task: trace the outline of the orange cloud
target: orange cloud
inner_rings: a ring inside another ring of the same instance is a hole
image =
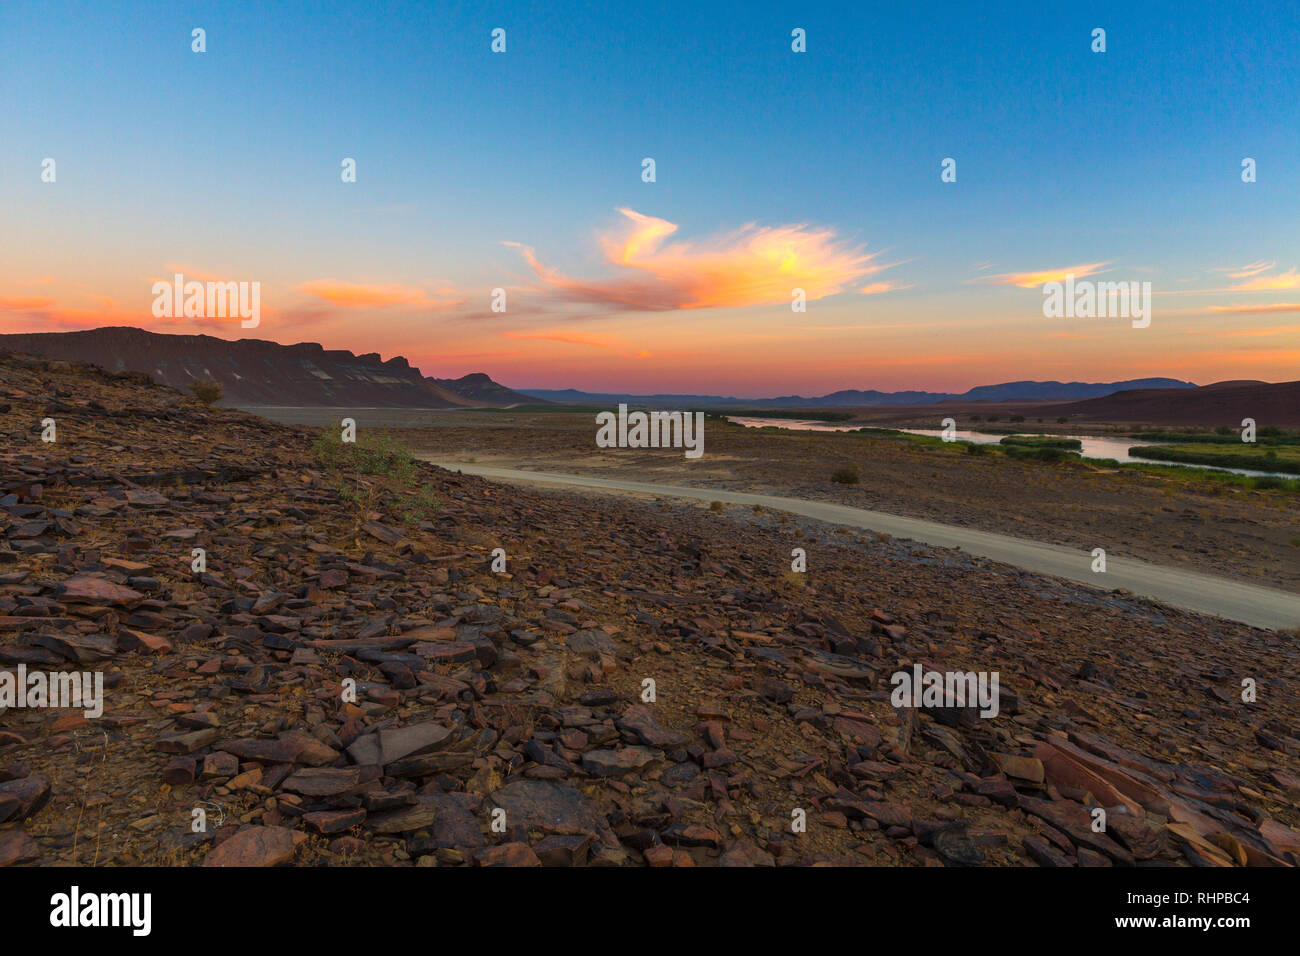
[[[0,311],[21,312],[41,311],[53,308],[56,304],[55,300],[45,297],[0,297]]]
[[[561,331],[552,331],[544,330],[535,332],[522,332],[508,331],[500,333],[504,337],[515,339],[525,339],[549,341],[567,344],[585,345],[600,348],[612,348],[611,337]]]
[[[344,308],[373,308],[418,307],[442,309],[453,309],[464,303],[459,298],[449,299],[444,297],[455,295],[455,290],[447,288],[436,290],[434,294],[445,298],[432,298],[423,288],[398,285],[380,286],[345,282],[333,279],[319,279],[300,284],[297,290]]]
[[[94,328],[106,326],[138,325],[143,321],[173,322],[178,320],[154,320],[145,311],[123,310],[111,299],[101,296],[90,296],[99,303],[98,308],[82,308],[61,304],[58,300],[46,297],[0,297],[0,313],[16,316],[18,325],[5,331],[50,331],[52,326],[66,328]]]
[[[211,281],[227,281],[227,277],[201,271],[185,264],[165,264],[169,274],[161,279],[156,278],[149,281],[162,281],[171,282],[176,273],[183,274],[186,280]]]
[[[1023,288],[1034,288],[1049,282],[1064,282],[1067,275],[1073,275],[1076,279],[1085,277],[1101,271],[1111,264],[1110,262],[1101,262],[1034,272],[1018,272],[992,275],[980,280],[1000,285],[1011,285]]]
[[[625,233],[601,240],[607,261],[628,271],[624,276],[605,280],[572,279],[540,263],[532,248],[513,243],[551,294],[567,302],[617,307],[629,311],[664,311],[790,303],[793,289],[802,288],[810,301],[841,292],[858,280],[889,267],[871,262],[879,253],[867,254],[842,242],[832,230],[801,225],[762,227],[750,224],[731,234],[700,241],[666,242],[678,225],[624,208],[618,211],[629,221]]]
[[[1228,337],[1255,337],[1285,334],[1300,333],[1300,326],[1253,329],[1237,329],[1214,332],[1215,336]],[[1300,305],[1296,309],[1300,312]]]
[[[1256,314],[1300,312],[1300,303],[1275,303],[1273,304],[1218,306],[1210,306],[1211,311],[1222,313],[1233,313]]]
[[[857,290],[859,293],[869,295],[879,294],[911,288],[911,285],[900,285],[891,281],[882,281],[868,284]]]
[[[1248,281],[1231,287],[1231,291],[1276,291],[1300,288],[1300,277],[1294,267],[1288,272],[1271,276],[1262,274],[1263,269],[1244,274],[1254,276]],[[1271,267],[1271,263],[1265,268]]]

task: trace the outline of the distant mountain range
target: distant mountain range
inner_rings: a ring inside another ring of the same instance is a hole
[[[223,385],[223,405],[398,407],[437,408],[475,406],[502,407],[520,403],[536,403],[538,399],[519,395],[479,372],[456,379],[427,378],[400,356],[385,361],[376,353],[358,355],[346,350],[327,350],[315,342],[286,345],[259,339],[228,340],[206,335],[160,334],[132,327],[108,327],[85,331],[0,335],[0,348],[50,358],[94,364],[111,371],[126,370],[146,373],[159,383],[185,390],[197,380],[210,379]]]
[[[577,390],[518,389],[522,395],[551,402],[608,405],[623,403],[648,406],[705,406],[723,408],[786,408],[904,406],[934,404],[947,401],[984,402],[1075,400],[1100,397],[1135,389],[1190,389],[1198,387],[1193,383],[1167,378],[1149,378],[1112,383],[1056,382],[1023,381],[976,387],[962,393],[950,393],[919,391],[882,392],[875,390],[842,390],[818,397],[786,396],[758,399],[686,394],[639,395],[585,392]]]
[[[0,335],[0,349],[148,374],[157,382],[183,390],[202,378],[217,381],[224,389],[222,404],[251,406],[452,408],[457,407],[505,407],[542,402],[571,403],[609,407],[622,403],[652,407],[748,409],[919,406],[950,402],[1061,402],[1060,413],[1121,421],[1173,421],[1252,415],[1262,422],[1289,418],[1285,406],[1294,400],[1294,384],[1224,383],[1203,388],[1177,379],[1153,378],[1107,383],[1023,381],[976,387],[962,393],[915,391],[842,390],[818,397],[788,396],[754,399],[694,394],[639,395],[539,389],[511,390],[478,371],[453,380],[427,377],[400,355],[384,361],[377,353],[358,354],[345,350],[328,350],[316,343],[285,345],[258,339],[229,340],[207,335],[162,334],[131,327],[107,327],[83,331]],[[1056,413],[1056,406],[1042,405],[1039,414]]]

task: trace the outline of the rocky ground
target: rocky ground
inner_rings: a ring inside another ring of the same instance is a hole
[[[0,864],[405,865],[1294,865],[1300,861],[1300,674],[1295,639],[1027,574],[976,558],[771,515],[528,491],[414,464],[421,494],[409,494],[382,475],[339,473],[312,450],[313,432],[214,408],[132,376],[0,355],[0,669],[104,672],[104,714],[14,706],[0,714]],[[999,715],[981,719],[972,708],[894,708],[889,675],[912,666],[1000,673]],[[791,548],[807,549],[808,572],[791,571]],[[41,441],[43,418],[56,420],[57,441]],[[505,549],[507,573],[493,572],[493,548]],[[1257,700],[1242,702],[1245,678],[1257,682]],[[192,570],[193,549],[205,550],[206,571]]]
[[[707,421],[704,457],[693,461],[656,450],[595,448],[593,416],[575,413],[429,412],[420,415],[431,427],[402,429],[400,434],[413,448],[436,453],[442,460],[567,472],[821,500],[1006,534],[1088,550],[1099,547],[1116,554],[1267,585],[1300,589],[1300,496],[1290,492],[1251,489],[1188,478],[1082,464],[1013,460],[999,455],[969,456],[960,445],[943,447],[861,435],[761,430]],[[842,467],[856,468],[861,478],[857,486],[832,483],[829,476]],[[408,417],[391,416],[394,424],[409,425]]]

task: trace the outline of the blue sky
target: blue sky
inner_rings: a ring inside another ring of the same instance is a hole
[[[1300,302],[1300,289],[1234,290],[1222,273],[1263,262],[1278,276],[1300,264],[1299,4],[975,4],[637,4],[610,10],[574,3],[534,4],[104,3],[8,2],[0,10],[0,283],[0,329],[15,331],[98,323],[88,296],[111,301],[102,315],[148,318],[148,280],[181,263],[196,273],[262,280],[277,307],[259,334],[285,341],[320,339],[333,346],[404,354],[437,374],[468,371],[463,362],[483,355],[487,371],[521,384],[605,388],[630,379],[657,390],[790,392],[813,387],[965,387],[1000,378],[1295,378],[1300,310],[1222,315],[1210,309]],[[508,240],[533,248],[547,270],[614,282],[620,270],[600,241],[623,225],[622,207],[678,226],[672,239],[717,246],[747,224],[820,228],[890,264],[887,293],[863,296],[837,285],[797,317],[776,301],[712,307],[597,308],[537,274]],[[1065,268],[1107,262],[1106,278],[1152,280],[1161,315],[1148,336],[1089,325],[1080,341],[1050,340],[1037,292],[985,283],[979,277]],[[300,287],[327,279],[358,286],[458,289],[464,308],[321,303],[313,310]],[[801,326],[909,325],[911,329],[807,336]],[[506,286],[521,308],[484,317],[488,289]],[[956,344],[947,363],[909,363],[939,339]],[[340,158],[357,158],[358,183],[340,185]],[[41,158],[57,158],[58,184],[40,182]],[[507,29],[507,53],[490,53],[491,28]],[[957,159],[957,183],[938,181],[943,157]],[[207,53],[190,52],[191,28],[207,30]],[[1241,183],[1240,161],[1257,159],[1258,182]],[[807,30],[807,54],[790,51],[792,28]],[[641,183],[640,162],[655,157],[657,182]],[[1094,26],[1106,29],[1106,53],[1090,51]],[[1242,330],[1230,344],[1210,336]]]

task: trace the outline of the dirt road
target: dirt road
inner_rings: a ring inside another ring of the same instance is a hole
[[[1047,574],[1105,589],[1120,588],[1176,607],[1215,615],[1261,628],[1278,629],[1300,627],[1300,594],[1228,580],[1197,572],[1160,566],[1120,556],[1107,556],[1105,574],[1092,572],[1093,557],[1090,552],[973,529],[823,502],[720,490],[442,462],[431,454],[420,457],[443,467],[489,478],[608,491],[678,497],[750,506],[758,505],[836,524],[872,530],[938,547],[955,548],[1033,572]]]

